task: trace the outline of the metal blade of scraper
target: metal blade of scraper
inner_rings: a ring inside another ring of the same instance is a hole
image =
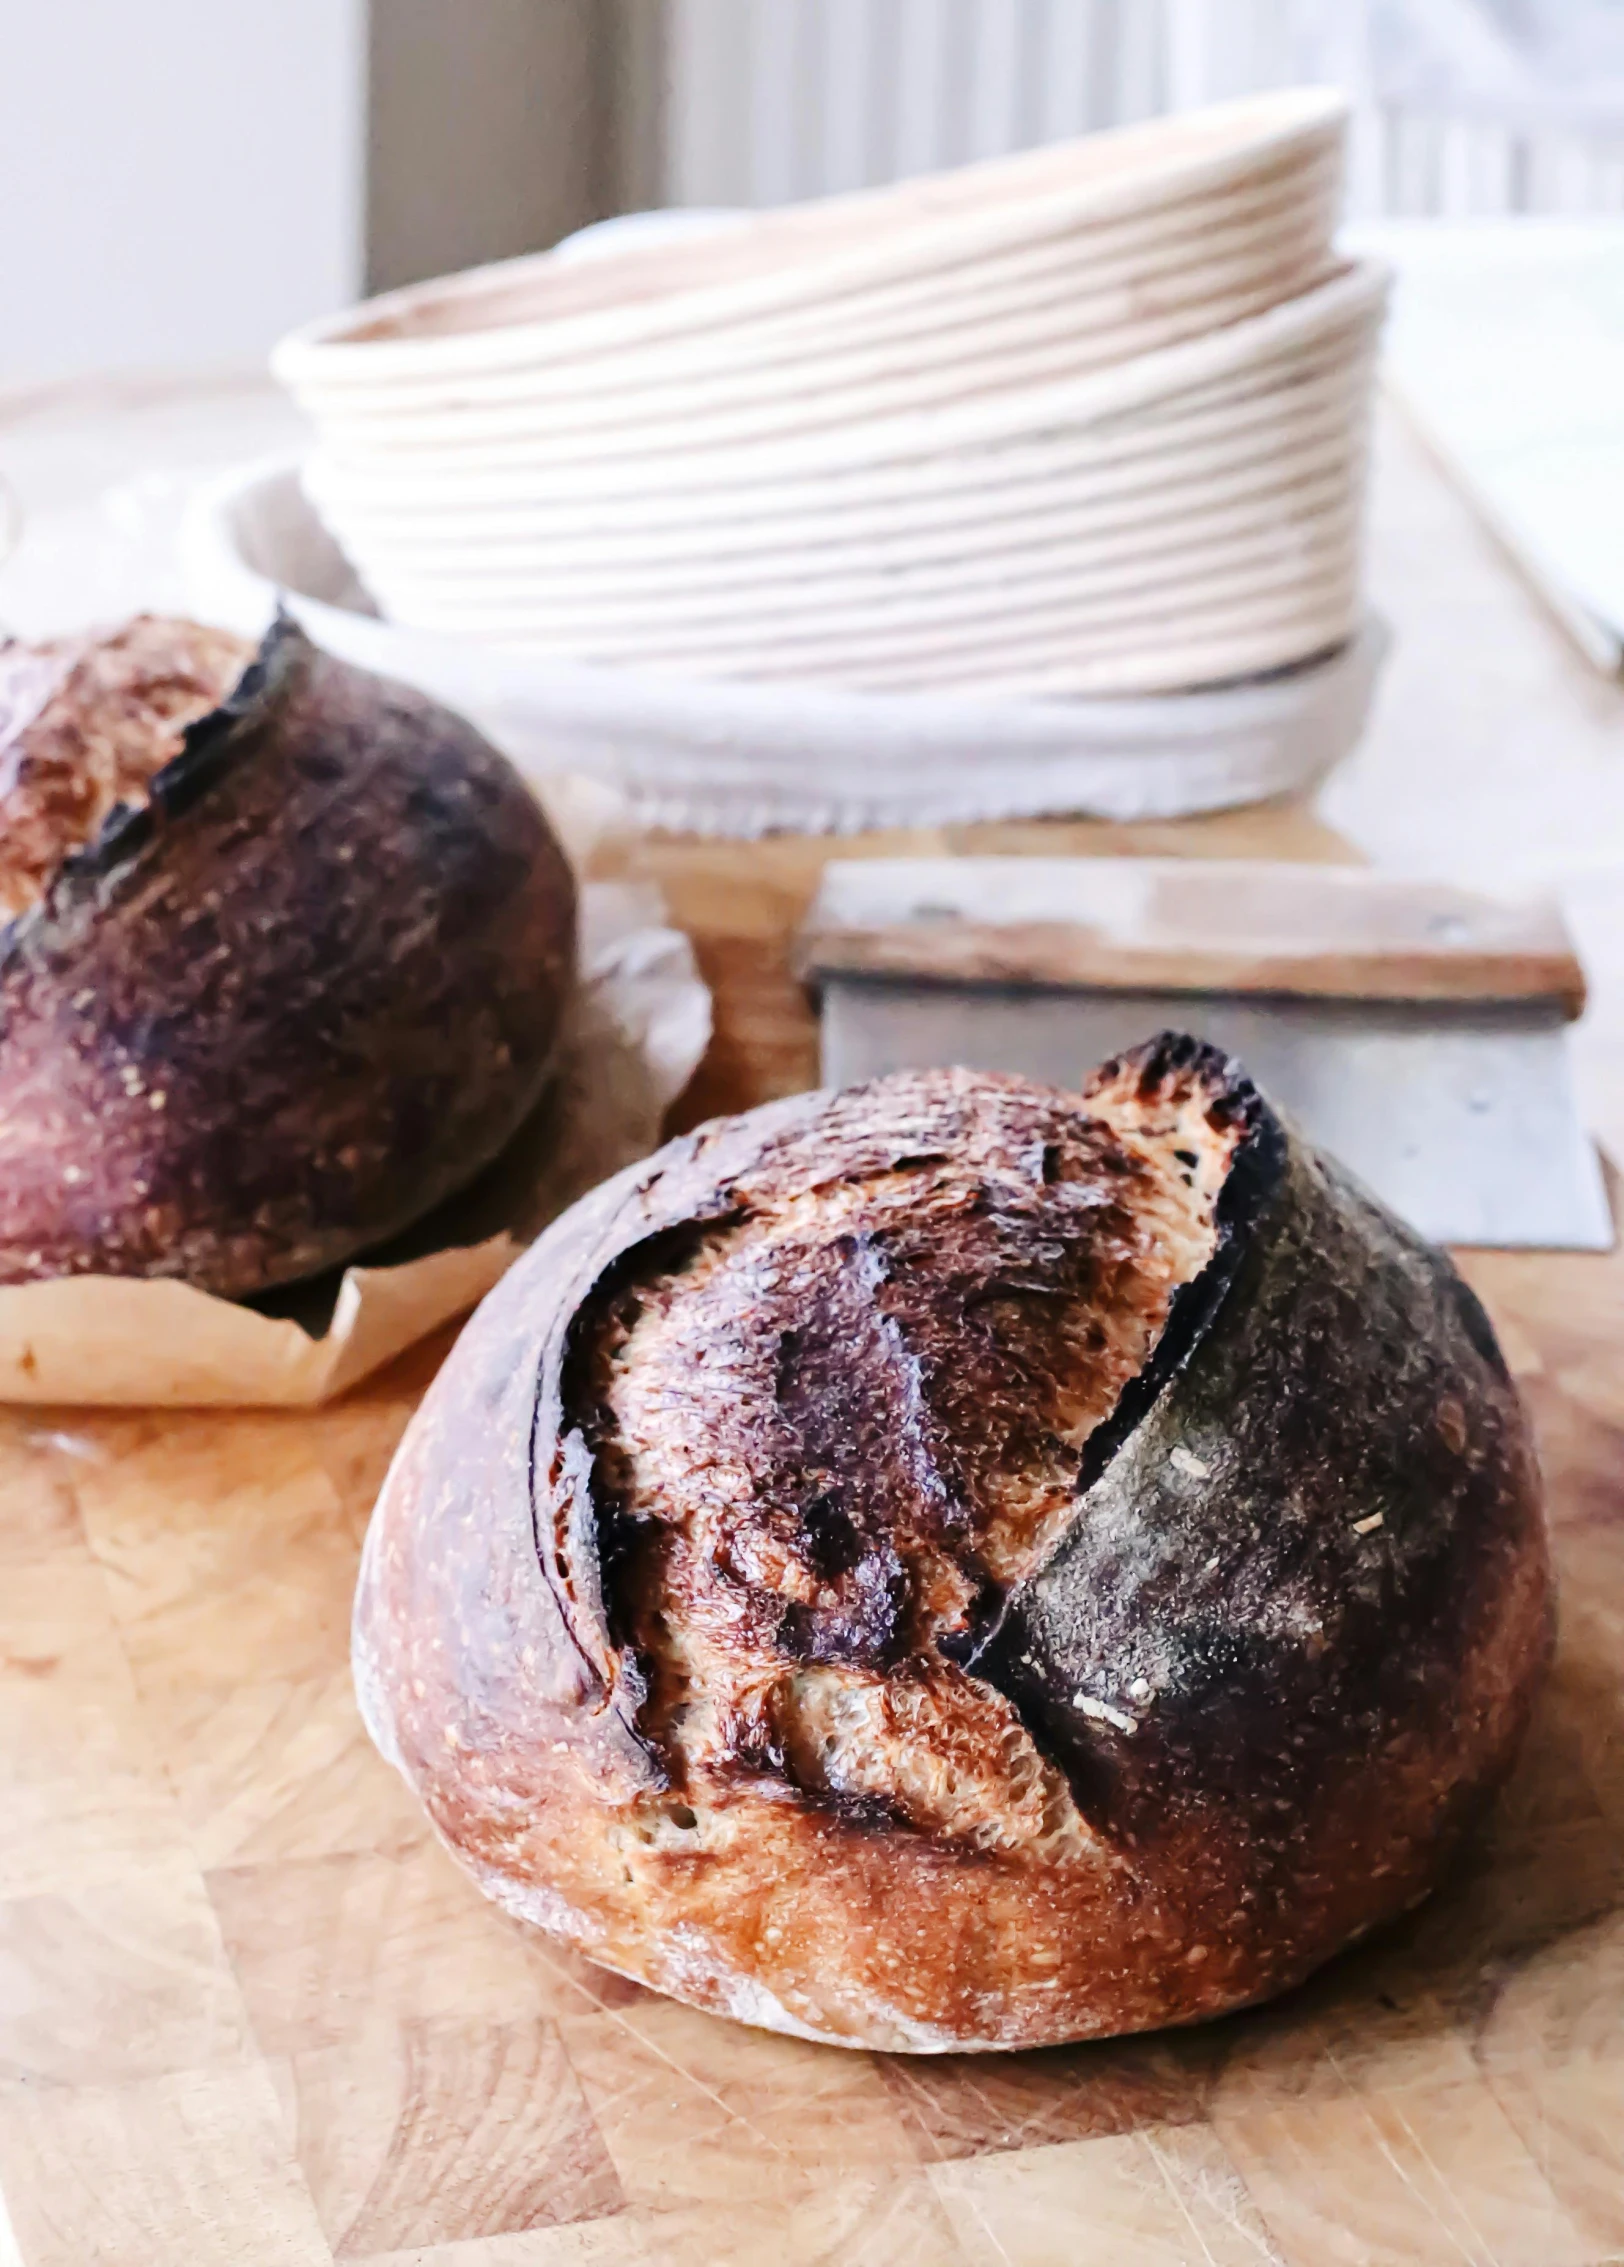
[[[1074,1086],[1094,1064],[1164,1028],[1188,1030],[1236,1055],[1280,1108],[1431,1241],[1464,1245],[1607,1250],[1614,1231],[1600,1164],[1577,1110],[1564,1032],[1583,1001],[1583,978],[1554,912],[1346,869],[1267,867],[1230,862],[1002,859],[832,864],[803,933],[802,966],[821,991],[823,1079],[843,1085],[899,1068],[959,1063]]]
[[[987,988],[857,977],[828,980],[823,993],[822,1077],[840,1086],[908,1067],[960,1064],[1072,1087],[1096,1063],[1164,1028],[1187,1030],[1231,1052],[1315,1143],[1347,1164],[1372,1191],[1429,1240],[1445,1244],[1604,1250],[1613,1245],[1612,1221],[1598,1160],[1576,1112],[1562,1014],[1532,1006],[1452,1010],[1396,1003],[1201,998],[1175,994],[1086,993],[1034,988]]]

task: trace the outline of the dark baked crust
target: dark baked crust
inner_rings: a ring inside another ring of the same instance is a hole
[[[549,1067],[574,969],[574,894],[569,868],[541,812],[512,769],[471,727],[430,701],[323,655],[284,619],[225,702],[185,727],[179,752],[148,779],[145,801],[117,805],[93,842],[61,862],[36,905],[13,922],[0,947],[0,1281],[18,1282],[82,1272],[178,1277],[235,1296],[315,1274],[396,1233],[470,1178],[503,1146],[535,1102]]]
[[[1550,1602],[1536,1473],[1522,1413],[1481,1310],[1450,1267],[1281,1126],[1232,1064],[1189,1041],[1165,1040],[1098,1074],[1088,1100],[962,1072],[908,1074],[839,1096],[812,1095],[704,1128],[598,1191],[556,1225],[476,1316],[408,1433],[370,1531],[356,1610],[356,1676],[368,1724],[489,1894],[628,1975],[742,2019],[852,2043],[913,2050],[1026,2045],[1203,2018],[1282,1988],[1432,1886],[1471,1811],[1509,1766],[1550,1644]],[[1087,1311],[1127,1355],[1088,1401]],[[1060,1517],[1009,1518],[1016,1480],[1060,1488]],[[1182,1210],[1170,1157],[1207,1202]]]
[[[116,807],[144,805],[154,776],[183,751],[185,729],[226,699],[254,657],[253,642],[187,620],[141,615],[108,632],[32,645],[0,641],[0,913],[9,919],[36,906],[64,859],[88,847]]]

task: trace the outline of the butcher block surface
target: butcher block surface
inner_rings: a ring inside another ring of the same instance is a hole
[[[347,1614],[361,1536],[388,1457],[446,1342],[425,1347],[343,1403],[311,1415],[0,1413],[0,2183],[26,2267],[304,2267],[336,2260],[420,2267],[1183,2267],[1448,2262],[1474,2267],[1595,2267],[1624,2253],[1624,1257],[1473,1255],[1464,1264],[1494,1313],[1539,1425],[1562,1594],[1559,1658],[1522,1767],[1465,1867],[1427,1907],[1278,2005],[1195,2032],[1007,2057],[900,2058],[827,2049],[710,2020],[599,1972],[485,1906],[362,1734],[347,1679]],[[718,989],[718,1040],[679,1121],[807,1083],[814,1073],[812,1023],[785,967],[785,945],[830,845],[701,846],[609,845],[602,869],[658,875]],[[974,829],[974,848],[1335,857],[1339,845],[1290,812],[1188,829]]]

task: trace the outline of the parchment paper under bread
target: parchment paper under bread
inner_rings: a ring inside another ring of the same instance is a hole
[[[230,1303],[177,1282],[84,1277],[0,1289],[0,1402],[111,1406],[313,1406],[337,1396],[431,1331],[473,1308],[539,1230],[589,1188],[657,1145],[664,1111],[686,1083],[710,1039],[710,1000],[685,936],[667,926],[657,891],[598,882],[581,890],[581,986],[550,1089],[518,1137],[480,1179],[391,1246],[333,1278],[248,1304]]]

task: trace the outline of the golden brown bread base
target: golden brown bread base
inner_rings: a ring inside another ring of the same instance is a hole
[[[737,2018],[844,2043],[918,2050],[1031,2045],[1206,2017],[1290,1985],[1354,1936],[1423,1896],[1515,1750],[1549,1646],[1550,1604],[1536,1474],[1522,1413],[1480,1309],[1450,1268],[1281,1126],[1230,1063],[1172,1040],[1107,1069],[1089,1100],[962,1072],[907,1074],[840,1096],[809,1096],[705,1128],[587,1199],[554,1228],[476,1317],[408,1432],[370,1533],[356,1609],[356,1674],[366,1718],[452,1848],[498,1901],[625,1974]]]

